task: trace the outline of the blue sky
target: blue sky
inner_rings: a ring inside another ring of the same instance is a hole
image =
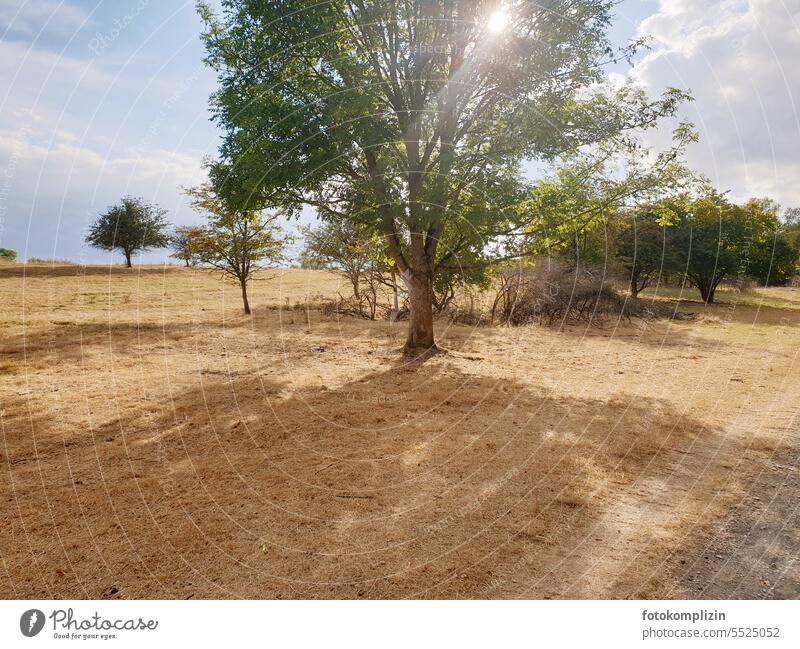
[[[214,74],[203,66],[198,22],[193,1],[122,0],[99,2],[76,0],[0,0],[0,246],[17,250],[21,257],[67,258],[90,263],[107,263],[113,257],[83,245],[83,231],[97,213],[126,193],[142,196],[165,207],[176,224],[197,221],[178,188],[202,181],[201,159],[217,150],[218,133],[209,120],[206,100],[215,87]],[[654,48],[629,74],[654,92],[669,84],[693,89],[698,99],[683,115],[697,123],[704,140],[691,152],[690,162],[736,196],[771,195],[788,205],[800,205],[800,190],[795,188],[800,136],[794,102],[800,80],[792,66],[800,53],[800,0],[723,0],[701,4],[689,0],[627,0],[619,5],[612,35],[620,43],[643,31],[655,35]],[[144,256],[145,262],[161,262],[168,253],[157,250]]]
[[[176,224],[198,219],[186,206],[178,186],[195,184],[203,178],[199,165],[203,156],[213,154],[218,144],[217,131],[208,119],[207,98],[214,88],[214,75],[202,63],[203,50],[198,38],[200,24],[192,2],[131,0],[110,2],[25,2],[0,0],[0,27],[5,84],[2,93],[0,131],[5,141],[17,143],[0,151],[0,166],[11,186],[6,188],[4,227],[0,245],[18,250],[21,257],[67,258],[92,262],[108,262],[109,254],[83,246],[82,233],[97,213],[126,193],[140,195],[165,207]],[[163,251],[147,255],[148,262],[164,259]]]

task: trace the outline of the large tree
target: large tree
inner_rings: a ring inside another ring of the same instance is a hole
[[[140,198],[127,196],[122,198],[119,204],[112,206],[104,213],[99,215],[90,228],[86,241],[91,245],[106,250],[120,250],[124,255],[127,267],[132,267],[132,254],[154,248],[161,248],[169,245],[170,239],[167,229],[169,225],[166,219],[166,211]]]
[[[653,127],[661,116],[673,114],[685,95],[673,89],[654,102],[631,86],[611,90],[603,85],[606,66],[630,55],[632,48],[614,51],[607,38],[615,0],[504,0],[277,0],[224,0],[221,18],[202,5],[208,62],[218,73],[220,88],[211,101],[216,121],[225,131],[219,162],[210,170],[213,182],[228,202],[249,207],[313,205],[330,217],[365,222],[381,232],[386,249],[407,285],[411,312],[407,351],[434,348],[433,311],[435,275],[446,267],[457,267],[461,250],[485,251],[494,237],[521,226],[511,203],[517,191],[499,192],[496,187],[517,185],[522,159],[550,160],[598,143],[621,142],[637,129]],[[448,232],[452,244],[442,251],[441,242]]]

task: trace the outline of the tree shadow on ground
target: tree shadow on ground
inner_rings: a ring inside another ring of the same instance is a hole
[[[401,362],[335,388],[305,389],[284,397],[283,385],[257,376],[204,379],[163,403],[151,404],[71,439],[68,447],[43,420],[35,453],[26,436],[10,449],[10,460],[34,454],[36,462],[8,463],[15,500],[26,505],[5,514],[4,562],[8,572],[2,592],[22,597],[100,597],[112,591],[123,597],[376,598],[613,597],[633,594],[615,590],[613,575],[625,569],[634,543],[657,530],[641,571],[670,554],[675,510],[698,511],[706,492],[679,493],[683,501],[676,504],[672,483],[710,459],[697,449],[717,446],[722,436],[655,399],[605,400],[548,396],[536,386],[470,372],[441,354],[422,364]],[[697,470],[699,485],[711,490],[714,472]]]
[[[20,333],[3,337],[0,347],[0,353],[19,362],[24,358],[34,366],[42,360],[52,364],[54,354],[59,362],[79,362],[85,353],[95,353],[99,351],[111,351],[118,356],[135,356],[173,349],[176,343],[190,340],[201,332],[218,331],[233,327],[230,322],[205,321],[201,323],[171,322],[93,322],[81,323],[62,321],[56,321],[45,326],[35,325]]]

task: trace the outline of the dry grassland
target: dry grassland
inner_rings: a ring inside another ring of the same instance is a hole
[[[450,598],[799,597],[798,516],[800,289],[751,290],[737,306],[682,302],[679,309],[698,313],[696,320],[588,328],[473,328],[439,323],[439,341],[447,351],[422,363],[405,363],[399,354],[406,325],[330,318],[298,308],[310,296],[344,291],[337,278],[321,272],[291,271],[252,286],[253,319],[242,317],[237,290],[202,271],[178,268],[0,266],[0,596],[8,598]],[[737,297],[721,291],[720,301]]]

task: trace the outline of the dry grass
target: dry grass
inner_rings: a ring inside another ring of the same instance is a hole
[[[768,472],[797,470],[774,462],[775,453],[797,459],[800,327],[800,289],[752,292],[767,299],[768,306],[680,305],[702,315],[697,321],[553,329],[440,326],[439,339],[448,352],[420,364],[405,364],[398,353],[406,325],[322,317],[318,312],[291,308],[316,295],[335,295],[339,280],[321,272],[291,271],[253,286],[254,318],[240,316],[237,291],[201,271],[159,267],[125,268],[0,266],[2,445],[0,449],[0,595],[7,597],[249,598],[464,597],[678,597],[693,593],[691,581],[716,530]],[[795,564],[786,564],[782,579],[798,579]]]

